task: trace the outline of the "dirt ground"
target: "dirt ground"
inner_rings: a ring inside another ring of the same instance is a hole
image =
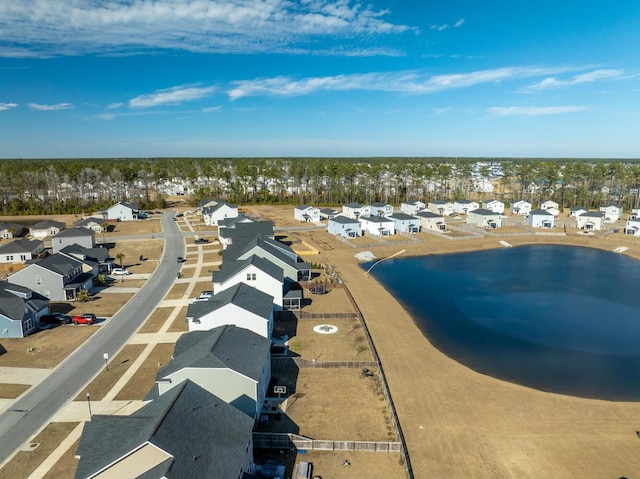
[[[164,343],[156,345],[135,375],[116,396],[115,400],[142,400],[152,388],[155,382],[156,375],[159,369],[170,362],[174,350],[175,344]]]

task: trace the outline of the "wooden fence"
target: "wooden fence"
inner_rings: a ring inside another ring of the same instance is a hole
[[[353,441],[337,440],[315,440],[307,437],[289,433],[261,433],[253,432],[253,444],[255,448],[289,450],[287,449],[308,450],[335,451],[385,452],[388,453],[402,453],[402,444],[398,442]]]
[[[297,357],[271,357],[272,364],[278,364],[286,366],[286,363],[293,362],[300,369],[346,369],[377,368],[378,364],[374,361],[318,361],[308,360]]]

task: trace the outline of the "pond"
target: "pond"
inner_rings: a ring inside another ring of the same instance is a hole
[[[404,305],[430,342],[450,357],[480,373],[542,390],[577,396],[615,400],[640,400],[640,262],[617,253],[588,248],[552,245],[533,245],[469,253],[394,259],[380,263],[370,273]],[[363,264],[365,271],[374,263]]]

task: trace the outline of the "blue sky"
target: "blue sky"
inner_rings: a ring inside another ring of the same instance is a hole
[[[376,0],[369,2],[345,0],[0,0],[0,158],[206,156],[452,156],[640,158],[640,3],[636,0],[562,2],[556,1],[478,0]]]

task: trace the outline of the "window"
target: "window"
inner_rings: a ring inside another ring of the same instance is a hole
[[[247,281],[255,281],[256,279],[256,274],[254,273],[247,273],[246,277]]]
[[[36,276],[35,281],[37,286],[41,286],[42,284],[42,280],[40,276]]]

